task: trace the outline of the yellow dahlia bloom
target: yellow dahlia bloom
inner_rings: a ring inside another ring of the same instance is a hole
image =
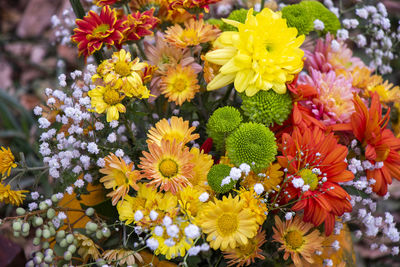
[[[190,220],[193,220],[197,215],[204,203],[199,200],[200,195],[204,192],[200,190],[193,187],[187,186],[189,187],[186,187],[178,193],[178,202],[180,206],[182,211],[188,216]]]
[[[297,37],[297,29],[288,27],[285,19],[281,19],[281,12],[274,12],[267,8],[265,8],[254,17],[252,8],[248,11],[247,18],[244,24],[236,21],[224,20],[225,22],[238,28],[238,32],[230,31],[223,32],[214,43],[216,50],[206,53],[206,59],[210,62],[221,66],[219,73],[207,86],[207,90],[214,90],[225,86],[233,82],[236,90],[239,92],[246,92],[246,96],[252,96],[261,90],[267,90],[272,89],[278,93],[282,94],[286,92],[286,83],[292,81],[295,75],[301,71],[303,67],[303,60],[304,52],[299,48],[305,39],[304,35]]]
[[[313,257],[315,251],[322,250],[322,243],[324,239],[320,234],[319,229],[315,229],[313,224],[304,222],[302,216],[297,216],[293,219],[282,222],[278,216],[275,216],[275,225],[273,228],[274,233],[273,240],[282,244],[278,251],[284,251],[284,260],[287,260],[290,256],[293,262],[296,267],[303,266],[303,261],[309,264],[314,262]]]
[[[26,196],[25,197],[24,193],[30,192],[26,190],[12,190],[9,184],[8,185],[4,185],[4,184],[0,182],[0,202],[2,202],[6,204],[10,204],[16,206],[20,206],[23,202]]]
[[[150,129],[147,138],[148,136],[147,144],[155,143],[160,146],[162,140],[171,141],[176,140],[177,143],[181,143],[185,144],[193,140],[195,140],[200,137],[198,133],[193,134],[193,132],[196,128],[193,126],[189,128],[189,121],[185,121],[179,117],[174,116],[169,120],[163,119],[156,123],[155,126]]]
[[[170,67],[167,71],[166,75],[162,77],[160,85],[160,91],[170,102],[174,102],[178,105],[182,105],[186,101],[190,102],[194,98],[196,93],[200,91],[200,87],[198,84],[197,75],[194,69],[190,66],[183,66],[179,64],[178,65]]]
[[[207,154],[205,154],[198,148],[194,147],[193,146],[189,152],[193,155],[193,159],[190,161],[194,164],[193,171],[193,175],[191,178],[187,178],[192,185],[192,186],[200,190],[209,192],[213,191],[209,185],[208,186],[207,177],[208,173],[212,166],[214,162],[211,155]]]
[[[125,162],[121,157],[118,157],[112,153],[105,158],[105,167],[99,170],[101,174],[107,174],[99,180],[104,184],[105,189],[110,189],[114,190],[107,194],[108,197],[112,197],[112,204],[114,205],[129,192],[130,187],[134,188],[137,191],[139,188],[136,183],[140,178],[140,172],[136,170],[133,170],[134,166],[133,163],[127,164]]]
[[[121,88],[127,97],[145,98],[149,98],[149,90],[144,86],[142,81],[141,72],[148,64],[141,62],[139,58],[137,58],[132,61],[131,58],[131,54],[123,49],[119,51],[114,53],[111,59],[105,60],[101,63],[97,69],[97,74],[93,75],[92,79],[94,82],[101,78],[106,84],[111,84],[115,88]]]
[[[14,163],[15,158],[14,157],[10,149],[11,148],[6,148],[2,146],[0,152],[0,171],[3,177],[4,176],[9,176],[12,168],[18,167],[16,166],[18,165]]]
[[[118,90],[108,84],[104,86],[98,86],[87,93],[91,99],[91,104],[94,109],[94,112],[101,114],[102,113],[106,113],[107,115],[106,119],[108,123],[109,122],[119,119],[119,113],[126,113],[126,108],[121,102],[125,96]]]
[[[233,199],[230,193],[228,197],[224,196],[222,200],[214,199],[214,201],[207,202],[202,210],[198,220],[199,224],[203,231],[203,232],[207,234],[207,240],[212,248],[216,250],[217,249],[225,250],[229,248],[233,249],[241,245],[245,245],[256,235],[258,227],[254,213],[245,207],[246,202],[237,196]]]

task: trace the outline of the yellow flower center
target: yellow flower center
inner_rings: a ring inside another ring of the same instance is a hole
[[[253,239],[249,239],[247,244],[245,245],[239,246],[240,253],[245,256],[247,256],[251,255],[255,252],[257,248],[257,244],[256,243]]]
[[[318,176],[309,169],[303,169],[300,171],[300,175],[301,177],[304,181],[304,183],[310,186],[310,190],[314,190],[317,188],[319,179]]]
[[[159,165],[159,170],[161,174],[165,177],[171,178],[171,177],[175,176],[178,172],[178,165],[174,160],[168,159],[164,159]]]
[[[172,142],[175,139],[177,143],[182,142],[184,138],[184,136],[180,133],[182,132],[175,131],[171,131],[167,133],[162,136],[163,141],[164,140],[167,140]]]
[[[289,231],[284,237],[287,244],[288,245],[292,248],[290,249],[296,250],[302,246],[304,242],[302,233],[297,230],[292,230],[294,231]]]
[[[185,79],[181,77],[177,77],[172,81],[171,85],[172,89],[176,92],[182,92],[186,90],[188,86],[188,84],[187,79]]]
[[[219,217],[217,221],[217,225],[218,229],[222,236],[227,236],[233,234],[238,228],[238,220],[237,215],[232,214],[228,213],[224,213]]]
[[[108,29],[109,31],[110,26],[107,24],[102,24],[98,26],[93,30],[93,34],[95,35],[99,33],[105,33]]]
[[[104,102],[110,105],[114,105],[120,102],[121,98],[120,97],[120,93],[113,89],[109,89],[105,91],[103,96]]]
[[[115,67],[115,72],[121,76],[127,76],[132,73],[131,72],[130,67],[128,63],[124,61],[119,61],[115,64],[114,69]]]
[[[198,35],[196,31],[192,29],[188,29],[183,31],[180,37],[182,41],[183,41],[188,45],[194,45],[199,43],[198,38],[199,40]]]
[[[129,180],[127,176],[123,171],[119,170],[114,170],[113,175],[115,179],[115,182],[117,186],[127,185],[129,184]]]

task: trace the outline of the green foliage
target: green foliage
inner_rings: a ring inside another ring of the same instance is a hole
[[[249,117],[249,120],[255,122],[262,123],[268,126],[270,125],[277,124],[281,125],[288,117],[292,109],[292,101],[289,93],[279,94],[272,90],[266,91],[260,91],[255,96],[249,97],[244,94],[240,95],[243,101],[241,107],[243,110],[245,115]]]
[[[228,176],[229,176],[231,168],[230,166],[223,164],[219,164],[217,165],[213,165],[209,172],[207,176],[208,183],[213,190],[217,193],[225,193],[233,189],[236,183],[232,178],[230,183],[223,186],[221,186],[222,180]]]

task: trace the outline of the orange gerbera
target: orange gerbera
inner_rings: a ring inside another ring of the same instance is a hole
[[[199,44],[208,42],[213,41],[219,36],[220,30],[214,26],[209,24],[205,24],[203,20],[196,20],[192,19],[184,22],[184,28],[177,24],[167,29],[165,37],[166,41],[180,48],[186,48],[186,47],[199,45]]]
[[[127,41],[132,40],[139,40],[143,37],[149,35],[153,35],[153,31],[150,31],[161,21],[156,17],[153,16],[155,9],[154,7],[149,10],[147,10],[141,13],[142,12],[137,11],[127,16],[126,21],[127,19],[127,24],[128,30],[125,34]]]
[[[172,142],[174,139],[178,143],[182,142],[184,144],[196,139],[199,138],[199,134],[192,132],[196,130],[195,126],[189,127],[189,121],[185,121],[181,118],[174,116],[169,119],[171,120],[163,119],[155,124],[155,127],[153,127],[149,130],[147,143],[150,144],[155,143],[160,146],[162,140],[167,140]]]
[[[193,169],[194,165],[190,162],[193,156],[189,151],[189,147],[184,147],[182,144],[175,141],[171,141],[161,140],[161,146],[158,146],[155,142],[148,145],[150,153],[143,151],[144,157],[139,158],[141,161],[139,167],[143,170],[142,177],[151,180],[148,184],[156,186],[165,191],[170,191],[175,195],[180,189],[190,185],[189,178],[193,177]]]
[[[72,42],[78,43],[79,56],[84,55],[85,59],[96,51],[101,49],[103,43],[109,46],[115,45],[119,48],[124,37],[124,33],[128,30],[124,20],[118,20],[117,17],[116,10],[111,8],[107,5],[102,8],[100,15],[91,10],[83,19],[77,19],[76,22],[78,28],[73,29],[75,34],[71,37]]]
[[[347,164],[345,161],[348,151],[346,147],[337,143],[337,140],[332,133],[327,135],[318,126],[311,129],[307,129],[301,130],[297,128],[293,131],[292,136],[286,133],[282,137],[282,143],[280,150],[284,156],[278,156],[278,162],[282,167],[287,169],[288,182],[283,185],[284,189],[287,193],[284,197],[287,201],[295,199],[297,202],[291,209],[295,211],[304,209],[304,221],[311,222],[317,226],[325,222],[325,229],[326,235],[330,235],[334,227],[335,220],[335,216],[340,216],[345,212],[350,212],[352,208],[349,194],[337,183],[351,181],[354,177],[353,173],[347,170]],[[302,185],[300,179],[305,183]]]
[[[383,167],[366,170],[368,179],[373,179],[376,181],[373,186],[373,191],[382,196],[387,193],[387,186],[392,183],[392,176],[400,181],[400,139],[395,137],[392,131],[386,128],[389,121],[390,108],[384,117],[382,117],[382,107],[380,103],[379,93],[373,92],[372,95],[370,108],[368,108],[357,94],[354,98],[355,111],[351,117],[351,122],[347,124],[343,124],[333,127],[334,130],[351,130],[356,138],[360,141],[365,150],[365,157],[373,165],[378,162],[383,163]]]
[[[99,180],[104,184],[105,189],[110,189],[114,190],[107,194],[108,197],[112,197],[112,204],[116,205],[119,200],[124,198],[129,191],[130,187],[134,188],[137,191],[139,188],[136,183],[140,178],[140,172],[136,170],[133,170],[134,166],[133,163],[127,164],[125,162],[121,157],[118,157],[112,153],[105,158],[105,167],[99,170],[101,174],[107,174]]]

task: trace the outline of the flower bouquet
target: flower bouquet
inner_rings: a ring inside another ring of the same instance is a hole
[[[52,17],[61,41],[77,47],[83,67],[68,74],[59,74],[59,87],[45,90],[45,104],[34,107],[40,133],[38,150],[43,166],[29,166],[23,153],[3,147],[0,153],[0,201],[17,206],[14,214],[3,219],[1,223],[10,223],[15,237],[32,237],[36,248],[26,266],[282,266],[356,266],[351,231],[356,241],[371,244],[371,248],[386,254],[399,255],[399,233],[392,215],[377,209],[377,200],[389,197],[388,188],[393,178],[400,179],[400,90],[380,76],[392,72],[391,62],[397,55],[400,29],[393,29],[385,7],[382,3],[368,5],[359,1],[349,7],[336,6],[330,1],[305,1],[289,5],[279,4],[274,1],[222,3],[217,0],[96,0],[92,3],[70,0],[73,12],[65,13],[77,17],[69,25],[64,18]],[[39,187],[22,188],[18,185],[25,175],[40,172]]]

